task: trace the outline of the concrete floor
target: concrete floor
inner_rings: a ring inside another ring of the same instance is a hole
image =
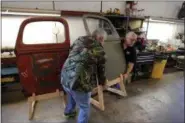
[[[89,123],[148,123],[152,123],[156,122],[157,123],[161,122],[172,123],[184,123],[184,79],[183,72],[177,72],[164,75],[163,79],[159,80],[145,80],[137,82],[132,83],[127,86],[128,97],[124,98],[119,98],[118,96],[105,92],[105,108],[106,108],[104,112],[100,111],[92,106],[91,111],[90,119]],[[75,123],[75,120],[67,120],[63,115],[64,108],[63,107],[63,102],[60,98],[56,98],[49,100],[45,101],[41,101],[37,103],[36,109],[33,120],[31,121],[28,120],[28,106],[25,98],[18,92],[11,92],[2,94],[2,123]]]

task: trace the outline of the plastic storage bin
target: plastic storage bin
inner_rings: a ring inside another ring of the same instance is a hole
[[[162,78],[165,66],[167,62],[167,60],[158,60],[154,62],[154,64],[151,77],[157,79],[158,79]]]

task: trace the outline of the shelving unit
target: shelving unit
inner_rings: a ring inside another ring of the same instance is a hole
[[[136,17],[132,16],[131,18],[131,16],[115,15],[104,15],[104,17],[108,18],[113,24],[118,32],[120,37],[125,37],[125,34],[129,31],[133,31],[137,34],[139,35],[140,34],[144,32],[147,36],[148,27],[149,23],[149,17]],[[147,30],[145,31],[136,30],[136,29],[144,27],[143,26],[143,22],[146,21],[147,21]],[[134,28],[130,28],[131,26],[133,27],[134,25],[135,23],[136,28],[132,29]]]

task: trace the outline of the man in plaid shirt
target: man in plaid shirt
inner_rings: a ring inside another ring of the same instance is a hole
[[[68,100],[66,108],[64,114],[67,116],[74,116],[76,113],[75,109],[76,103],[79,108],[80,110],[79,109],[78,123],[87,123],[88,121],[90,109],[90,102],[91,92],[93,88],[97,85],[97,82],[102,85],[104,84],[106,79],[105,74],[105,53],[103,47],[104,40],[106,39],[107,35],[107,33],[102,29],[98,29],[93,32],[92,36],[83,36],[78,38],[71,47],[71,50],[67,59],[65,62],[61,72],[61,83],[68,96]]]

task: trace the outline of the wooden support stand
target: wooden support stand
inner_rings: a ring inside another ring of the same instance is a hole
[[[93,105],[99,109],[103,111],[105,110],[104,102],[103,91],[105,90],[109,91],[113,93],[115,93],[121,96],[127,96],[127,93],[123,82],[124,80],[122,75],[119,75],[121,76],[111,81],[107,81],[106,85],[104,87],[100,85],[99,85],[95,88],[93,89],[92,94],[93,94],[97,93],[98,95],[98,100],[96,100],[92,98],[90,99],[92,100],[90,100]],[[33,116],[35,109],[36,102],[40,100],[50,99],[56,97],[62,96],[64,101],[64,107],[66,103],[66,97],[63,92],[60,92],[58,88],[56,91],[57,92],[40,95],[38,95],[36,96],[34,92],[31,97],[28,98],[29,110],[29,119],[30,121],[33,117]],[[116,85],[114,84],[119,84],[120,88],[120,89],[111,88],[112,85]]]
[[[90,100],[92,104],[101,110],[104,111],[105,108],[104,105],[103,90],[103,87],[100,85],[99,84],[97,88],[95,88],[95,89],[93,93],[97,93],[95,91],[97,91],[98,95],[98,101],[92,98],[90,99],[92,100]]]
[[[50,99],[56,97],[62,96],[64,100],[64,106],[66,103],[66,98],[63,92],[60,92],[58,88],[56,91],[57,92],[45,94],[39,95],[36,96],[34,92],[31,97],[28,97],[29,111],[29,119],[30,121],[33,117],[33,116],[35,109],[36,102],[40,100]]]
[[[101,87],[103,86],[99,85],[95,88],[93,89],[92,94],[98,93],[98,101],[92,98],[91,99],[91,104],[92,104],[99,109],[103,111],[105,110],[104,102],[103,91],[105,90],[109,91],[113,93],[115,93],[121,96],[127,96],[127,94],[124,83],[123,82],[124,80],[122,74],[119,75],[121,76],[111,81],[107,81],[106,85],[104,86],[106,87]],[[115,85],[115,84],[119,84],[120,88],[120,89],[111,88],[110,86]]]

